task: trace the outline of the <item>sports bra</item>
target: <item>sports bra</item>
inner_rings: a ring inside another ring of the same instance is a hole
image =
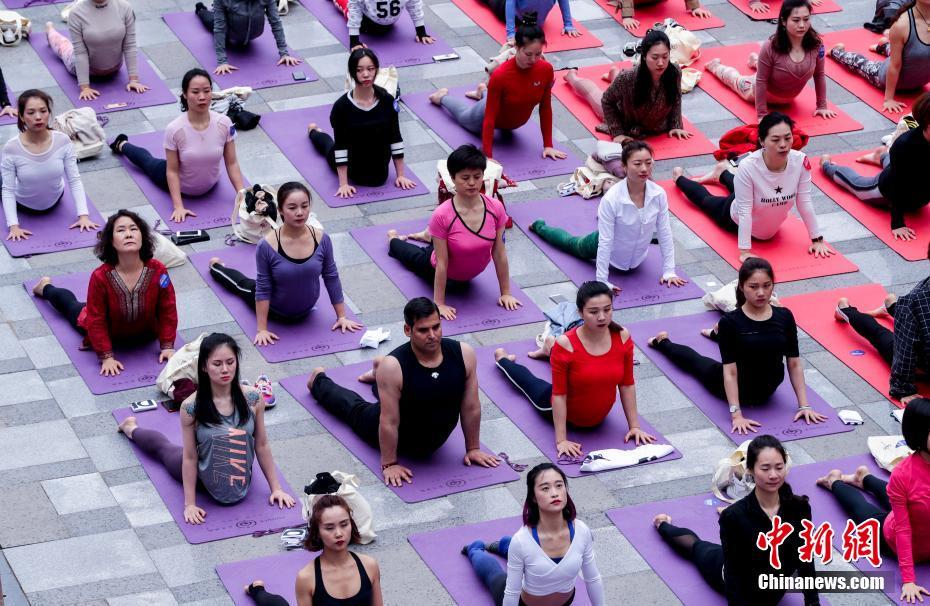
[[[287,260],[296,264],[300,264],[304,263],[310,259],[319,247],[319,244],[316,237],[315,232],[311,226],[307,225],[309,231],[314,242],[314,250],[310,255],[304,258],[298,259],[293,258],[286,254],[283,248],[280,236],[280,229],[275,232],[277,243],[277,250],[278,254]]]
[[[542,548],[541,543],[539,537],[537,527],[533,526],[531,531],[534,539]],[[570,544],[574,537],[575,531],[573,522],[569,521],[568,525],[570,536]],[[550,558],[555,564],[559,564],[562,560],[564,556],[560,557],[550,557]]]
[[[340,599],[330,596],[326,590],[323,579],[320,560],[319,556],[314,560],[315,588],[312,600],[312,606],[371,606],[373,594],[371,582],[360,559],[356,554],[349,552],[357,566],[361,580],[360,589],[354,596]]]

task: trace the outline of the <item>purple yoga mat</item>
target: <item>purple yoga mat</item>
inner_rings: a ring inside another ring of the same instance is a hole
[[[392,65],[402,67],[434,63],[433,56],[454,53],[453,49],[427,29],[434,40],[434,44],[423,44],[416,42],[416,33],[414,24],[407,14],[403,14],[385,35],[361,34],[361,41],[376,53],[382,66]],[[349,48],[349,37],[346,18],[331,0],[301,0],[301,4],[347,49]]]
[[[216,571],[232,600],[236,606],[255,606],[255,602],[245,593],[244,588],[256,579],[262,580],[267,592],[282,596],[292,606],[297,606],[295,587],[297,574],[305,566],[312,563],[319,552],[308,552],[302,549],[298,549],[265,557],[216,565]]]
[[[520,477],[502,462],[497,468],[486,468],[476,465],[466,466],[462,463],[465,452],[464,437],[460,428],[456,428],[442,447],[426,460],[411,459],[402,455],[398,457],[400,463],[410,468],[414,474],[413,483],[390,489],[406,503],[415,503],[448,495],[516,480]],[[379,478],[381,477],[381,461],[379,451],[365,443],[344,423],[323,409],[312,397],[306,387],[307,374],[282,379],[279,383],[323,425],[326,429]],[[375,401],[371,386],[357,382],[357,376],[371,368],[370,361],[351,365],[327,369],[327,375],[335,382],[355,391],[368,401]],[[491,452],[483,443],[482,448],[487,452]]]
[[[516,130],[508,132],[497,130],[494,138],[493,157],[503,165],[505,175],[516,181],[570,174],[583,162],[560,143],[555,146],[569,155],[563,160],[542,159],[543,143],[538,121],[532,118],[528,123]],[[446,110],[431,103],[428,98],[432,91],[422,92],[402,96],[403,102],[447,144],[453,149],[470,142],[481,148],[481,138],[467,131],[458,124]],[[464,93],[475,87],[471,86],[449,88],[449,94],[464,98]]]
[[[541,321],[543,317],[542,312],[511,278],[510,284],[512,295],[522,302],[523,306],[514,311],[509,311],[497,305],[500,291],[493,262],[472,282],[466,292],[446,292],[446,302],[457,310],[456,320],[443,321],[443,331],[446,336],[458,335],[469,332],[513,326]],[[423,296],[433,299],[433,286],[405,268],[400,262],[388,255],[387,231],[394,227],[401,235],[421,230],[427,225],[427,219],[353,229],[350,233],[357,242],[408,299]]]
[[[653,518],[661,512],[671,516],[674,525],[691,529],[702,539],[720,544],[717,508],[726,504],[708,495],[695,495],[673,500],[645,503],[640,505],[608,510],[607,515],[643,558],[685,606],[726,605],[726,599],[709,586],[692,563],[678,555],[663,541],[653,525]],[[784,606],[801,606],[804,601],[801,593],[787,593],[780,603]],[[827,603],[822,593],[820,597],[822,603]]]
[[[553,462],[558,463],[558,456],[555,446],[553,423],[539,414],[530,402],[496,365],[493,353],[498,346],[517,356],[517,362],[525,366],[538,377],[551,382],[551,369],[548,362],[529,358],[525,354],[536,349],[535,342],[531,339],[476,349],[479,387],[510,420]],[[595,450],[614,448],[628,450],[635,447],[635,441],[624,444],[623,439],[629,428],[618,396],[613,409],[603,423],[594,429],[568,427],[568,439],[580,443],[586,453]],[[641,428],[657,438],[657,443],[668,443],[667,439],[659,433],[640,415]],[[560,468],[572,478],[590,474],[580,472],[580,465],[565,465]],[[682,458],[681,453],[676,450],[670,455],[649,463],[657,463]]]
[[[834,560],[842,560],[842,535],[848,516],[830,492],[816,485],[816,480],[834,469],[839,469],[845,473],[853,473],[858,466],[866,465],[874,476],[887,481],[889,474],[878,466],[874,459],[867,453],[837,460],[821,462],[793,467],[789,473],[789,480],[796,493],[809,495],[814,523],[819,524],[829,520],[834,531]],[[883,557],[882,565],[877,569],[864,559],[853,563],[862,572],[879,572],[886,573],[885,592],[893,603],[901,603],[898,599],[901,593],[902,580],[897,562],[893,559]],[[915,566],[917,584],[925,587],[930,586],[930,563],[922,563]],[[871,495],[863,491],[868,501],[875,502]]]
[[[100,376],[100,365],[94,350],[80,350],[84,338],[47,301],[36,298],[34,303],[56,337],[65,352],[92,393],[98,395],[153,385],[164,366],[158,362],[160,347],[157,340],[144,346],[133,348],[114,346],[115,356],[124,366],[124,370],[118,375],[109,377]],[[86,301],[90,272],[79,273],[52,277],[52,284],[70,290],[79,301]],[[32,297],[32,288],[39,280],[29,280],[23,285]],[[175,341],[175,346],[179,348],[185,343],[179,334]]]
[[[573,235],[583,236],[597,230],[597,214],[598,202],[571,197],[510,204],[507,210],[514,221],[557,267],[575,284],[579,286],[584,282],[595,279],[595,265],[593,260],[585,261],[556,248],[529,230],[530,223],[538,219],[544,219],[549,226],[563,228]],[[622,271],[611,267],[609,277],[612,283],[621,287],[622,291],[614,300],[614,309],[621,309],[700,298],[705,292],[691,281],[681,287],[671,287],[659,283],[663,268],[661,252],[658,245],[651,245],[648,256],[640,266],[630,271]],[[677,273],[679,277],[688,280],[688,276],[679,269]]]
[[[522,522],[520,517],[507,518],[410,535],[408,540],[416,551],[449,593],[457,604],[472,606],[493,606],[494,602],[490,594],[474,571],[468,558],[461,553],[462,547],[476,540],[495,541],[504,536],[511,536],[521,527]],[[572,605],[585,606],[590,604],[584,583],[580,578],[576,582],[576,594]],[[504,558],[498,558],[505,573],[508,562]]]
[[[627,326],[642,350],[650,359],[718,428],[736,444],[742,443],[747,437],[731,432],[731,419],[726,402],[711,394],[694,378],[675,367],[665,356],[647,345],[647,340],[663,330],[668,331],[673,342],[689,346],[704,356],[719,360],[719,348],[716,343],[700,335],[700,329],[712,327],[719,319],[720,315],[714,311],[692,315],[666,318],[635,323]],[[808,425],[803,421],[792,421],[797,407],[797,401],[786,371],[784,381],[764,406],[743,406],[743,416],[761,422],[757,435],[767,433],[786,441],[852,431],[854,426],[844,425],[838,417],[836,411],[808,386],[807,393],[809,404],[818,412],[827,415],[828,419],[821,423]]]
[[[19,257],[95,246],[100,229],[82,232],[77,228],[69,229],[76,219],[74,202],[66,183],[62,199],[50,211],[42,213],[25,211],[18,209],[18,218],[22,228],[32,231],[33,235],[26,240],[14,241],[6,240],[6,231],[3,242],[11,256]],[[90,200],[88,199],[89,218],[103,227],[105,221]]]
[[[201,196],[181,195],[185,207],[197,213],[196,217],[188,216],[183,223],[176,223],[171,220],[173,206],[170,194],[151,181],[144,172],[133,164],[125,156],[119,155],[133,180],[156,211],[167,229],[186,230],[207,229],[230,225],[230,220],[236,197],[236,192],[230,181],[224,164],[221,160],[218,183],[210,190]],[[146,149],[156,158],[165,158],[164,137],[164,130],[130,136],[129,142]]]
[[[212,76],[215,82],[223,89],[235,86],[249,86],[255,89],[266,88],[296,83],[292,75],[296,72],[303,72],[307,78],[299,82],[309,82],[318,80],[318,76],[304,60],[296,66],[278,65],[279,56],[274,38],[270,28],[266,22],[264,32],[243,49],[227,47],[227,55],[229,64],[239,68],[231,73]],[[212,74],[217,64],[212,32],[208,31],[193,11],[163,14],[163,19],[200,65]],[[301,57],[289,50],[290,56]]]
[[[329,117],[331,106],[318,106],[265,114],[260,124],[262,128],[303,177],[313,188],[321,199],[331,208],[417,196],[430,193],[410,167],[405,165],[405,175],[418,184],[412,190],[403,190],[394,185],[396,174],[392,160],[389,165],[389,175],[385,184],[379,187],[356,186],[357,191],[354,197],[344,199],[335,195],[339,185],[337,174],[330,168],[325,158],[316,151],[309,139],[306,126],[311,123],[316,123],[326,132],[332,134]]]
[[[351,350],[359,348],[359,341],[364,330],[353,332],[332,331],[331,327],[336,321],[336,315],[330,303],[321,278],[320,297],[313,311],[302,321],[291,324],[269,320],[269,329],[281,338],[273,345],[257,348],[267,361],[273,363]],[[210,257],[219,256],[227,266],[238,270],[247,276],[254,278],[256,274],[255,246],[240,243],[235,246],[219,250],[206,251],[190,255],[191,262],[249,338],[254,338],[256,327],[255,310],[224,288],[210,275],[208,264]],[[348,318],[358,321],[357,317],[347,309]]]
[[[140,81],[151,88],[143,94],[127,91],[126,86],[129,80],[124,63],[114,76],[99,79],[91,78],[90,86],[102,94],[94,101],[85,101],[78,98],[80,90],[75,76],[68,72],[61,60],[51,49],[43,32],[36,31],[29,39],[30,44],[63,91],[75,107],[91,107],[97,114],[173,103],[177,103],[178,99],[161,79],[149,64],[143,51],[139,51],[137,65]],[[113,103],[127,104],[123,106],[107,108],[106,106]],[[58,30],[63,36],[69,36],[67,28]]]
[[[296,506],[289,509],[269,504],[268,499],[271,491],[256,458],[253,464],[252,481],[246,496],[242,501],[232,505],[222,505],[216,502],[202,489],[198,488],[197,505],[206,511],[205,523],[198,525],[187,524],[183,519],[184,497],[182,484],[170,476],[159,461],[143,452],[130,442],[136,455],[178,526],[189,543],[197,544],[302,524],[299,494],[293,491],[281,472],[276,468],[282,489],[297,500]],[[154,410],[137,414],[139,427],[160,431],[174,444],[181,445],[180,414],[172,414],[160,406]],[[113,415],[119,423],[133,414],[128,407],[113,410]]]
[[[17,9],[35,7],[51,4],[63,3],[69,0],[2,0],[2,5],[9,9]]]

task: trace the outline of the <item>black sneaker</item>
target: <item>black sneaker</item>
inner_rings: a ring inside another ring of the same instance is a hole
[[[864,23],[863,26],[866,29],[877,34],[882,34],[888,28],[888,24],[881,20],[882,21],[875,20],[875,21]]]
[[[201,11],[206,11],[207,9],[205,5],[201,2],[198,2],[195,4],[195,8],[194,12],[197,13]]]
[[[109,146],[114,154],[121,155],[120,145],[128,140],[128,136],[124,134],[119,134]]]
[[[316,479],[310,484],[304,487],[305,494],[315,494],[319,495],[326,494],[332,494],[336,492],[341,484],[328,472],[316,473]]]

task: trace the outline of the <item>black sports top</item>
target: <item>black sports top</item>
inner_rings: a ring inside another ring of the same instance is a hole
[[[372,586],[369,578],[360,559],[356,554],[349,552],[357,565],[361,581],[359,591],[354,596],[346,598],[335,598],[329,595],[325,587],[322,574],[321,565],[319,556],[314,560],[315,588],[312,600],[312,606],[370,606],[372,602]]]
[[[319,246],[319,244],[315,232],[311,226],[307,225],[309,231],[314,242],[314,250],[310,255],[304,258],[293,258],[286,254],[283,247],[280,235],[280,228],[275,233],[278,245],[277,247],[277,251],[283,258],[296,264],[302,264],[311,259]]]

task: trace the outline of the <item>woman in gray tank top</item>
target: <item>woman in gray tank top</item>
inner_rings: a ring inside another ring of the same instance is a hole
[[[182,447],[158,431],[139,426],[135,417],[129,416],[118,428],[144,452],[159,461],[173,478],[184,485],[184,520],[191,524],[203,524],[206,512],[195,503],[198,489],[205,490],[212,499],[222,504],[234,504],[245,498],[251,482],[253,461],[256,456],[271,490],[269,503],[290,508],[295,505],[295,499],[282,490],[268,442],[263,418],[265,405],[257,390],[241,387],[239,370],[240,350],[233,338],[223,333],[213,333],[203,339],[198,356],[198,390],[183,403],[180,412]]]

